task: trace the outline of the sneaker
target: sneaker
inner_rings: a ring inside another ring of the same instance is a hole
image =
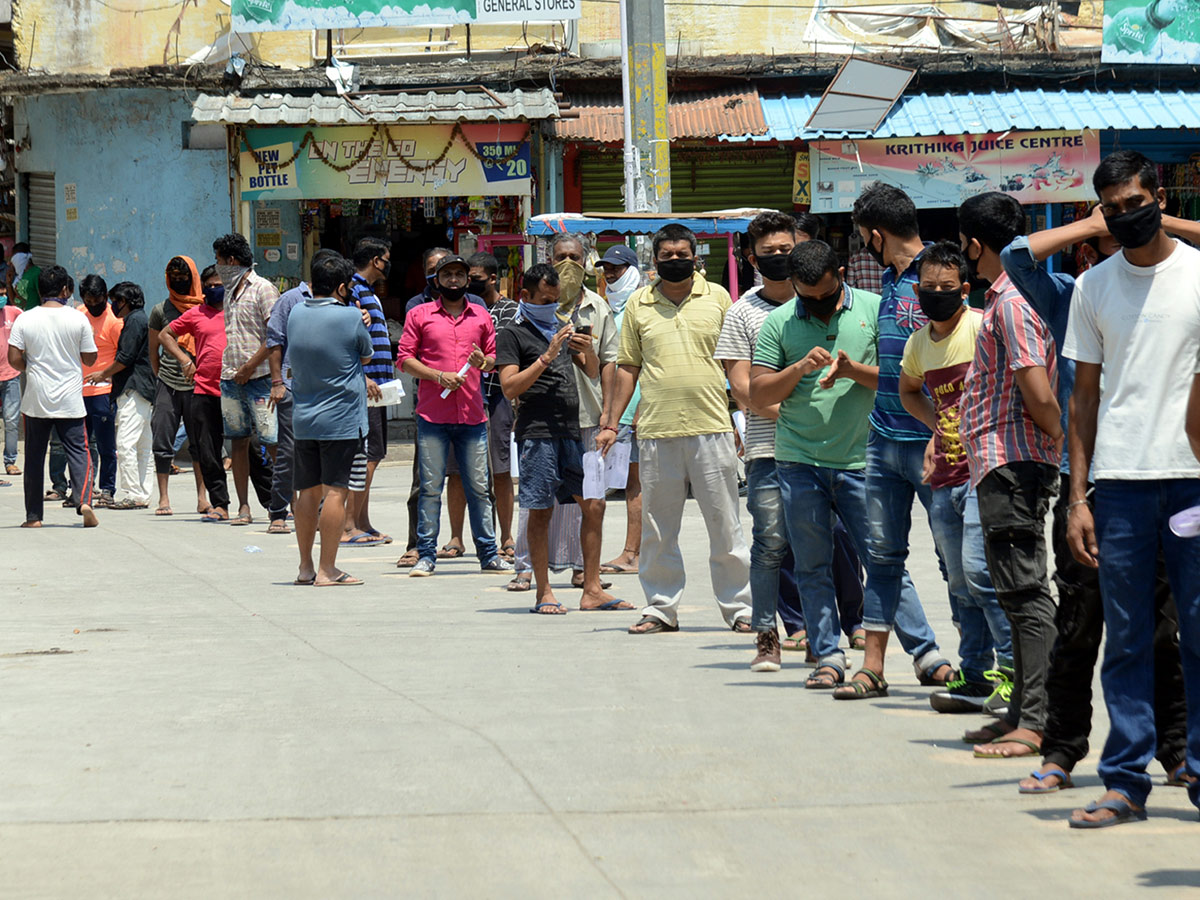
[[[435,570],[435,564],[433,560],[426,558],[421,558],[412,568],[409,573],[409,577],[427,577],[433,575]]]
[[[1004,667],[999,667],[995,670],[990,670],[984,673],[985,677],[989,678],[993,686],[993,690],[983,705],[983,711],[992,715],[1002,716],[1007,713],[1011,698],[1011,694],[1014,687],[1013,677],[1016,673],[1011,669]]]
[[[750,666],[751,671],[758,672],[778,672],[781,667],[781,651],[779,638],[777,630],[773,628],[768,631],[759,633],[757,639],[757,654]]]
[[[506,559],[502,556],[497,555],[488,562],[480,567],[482,572],[509,572],[514,570],[515,566],[514,562]]]
[[[934,692],[930,696],[930,706],[939,713],[978,713],[982,710],[986,701],[993,693],[995,686],[991,681],[979,682],[969,681],[960,674],[955,680],[947,684],[947,690]]]

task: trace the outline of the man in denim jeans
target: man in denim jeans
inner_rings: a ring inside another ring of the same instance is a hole
[[[438,261],[434,275],[435,301],[417,306],[407,316],[396,356],[403,371],[419,379],[416,406],[420,484],[418,531],[418,561],[410,572],[410,577],[426,577],[434,573],[447,459],[451,446],[459,463],[477,555],[483,571],[510,571],[513,565],[499,555],[494,535],[492,505],[487,492],[488,462],[486,419],[480,373],[495,369],[495,329],[487,309],[466,300],[469,268],[463,258],[449,254]]]
[[[834,516],[840,515],[860,556],[866,556],[867,531],[866,466],[867,417],[873,405],[877,378],[879,296],[847,287],[833,249],[822,241],[809,241],[795,246],[788,258],[788,273],[797,296],[770,313],[761,327],[750,372],[749,401],[762,410],[778,404],[775,440],[775,461],[810,647],[820,664],[804,685],[811,689],[831,689],[843,682],[847,659],[838,645],[838,615],[831,572]]]
[[[1061,412],[1056,396],[1056,347],[1048,325],[1039,317],[1003,271],[999,254],[1025,230],[1025,213],[1015,198],[995,191],[970,197],[959,209],[958,220],[963,254],[981,277],[991,282],[972,364],[967,374],[962,403],[960,432],[967,454],[971,484],[976,490],[990,576],[999,601],[1009,619],[1012,634],[1015,676],[1007,716],[963,737],[984,742],[975,747],[976,758],[1039,756],[1047,712],[1047,676],[1051,648],[1055,639],[1054,607],[1049,588],[1044,523],[1051,501],[1058,489],[1062,441]]]
[[[1146,817],[1145,805],[1152,785],[1146,768],[1155,753],[1155,575],[1160,550],[1176,603],[1187,708],[1186,774],[1191,802],[1200,802],[1200,711],[1200,542],[1174,533],[1168,524],[1171,517],[1200,504],[1200,467],[1194,454],[1200,445],[1200,252],[1170,238],[1162,228],[1162,210],[1168,201],[1152,161],[1134,151],[1120,151],[1104,158],[1093,177],[1107,228],[1124,250],[1077,279],[1063,353],[1076,363],[1070,422],[1070,496],[1067,538],[1076,559],[1098,569],[1107,635],[1101,678],[1111,726],[1098,769],[1107,791],[1099,800],[1071,813],[1072,828],[1100,828]],[[1086,492],[1089,470],[1095,479],[1094,515]]]
[[[866,455],[866,483],[870,530],[870,556],[865,559],[868,575],[864,604],[865,651],[863,667],[882,676],[889,632],[901,619],[904,630],[916,641],[902,642],[913,657],[918,680],[925,685],[944,685],[955,677],[951,666],[941,654],[906,567],[914,496],[928,512],[932,497],[930,487],[921,480],[924,454],[931,432],[904,409],[898,394],[901,360],[907,338],[928,322],[916,298],[917,262],[926,247],[919,236],[916,209],[911,199],[900,189],[875,181],[855,201],[852,217],[867,250],[884,269],[878,327],[879,380],[872,410]],[[850,695],[843,691],[838,697],[849,700]]]

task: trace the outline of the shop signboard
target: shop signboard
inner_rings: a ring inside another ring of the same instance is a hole
[[[531,191],[531,161],[528,124],[522,123],[457,125],[381,126],[348,126],[247,129],[243,134],[239,156],[241,197],[247,201],[263,199],[372,199],[392,197],[495,196],[529,195]]]
[[[1002,134],[956,135],[814,142],[809,145],[813,212],[848,212],[864,186],[878,179],[896,186],[908,193],[918,208],[956,208],[966,197],[989,191],[1000,191],[1010,194],[1023,204],[1077,202],[1094,199],[1090,179],[1100,159],[1099,136],[1095,131],[1009,132]]]
[[[793,203],[799,205],[811,205],[811,197],[810,160],[808,151],[796,151],[794,165],[792,199]]]
[[[1101,59],[1103,63],[1197,65],[1200,61],[1200,6],[1188,0],[1105,0]]]
[[[397,27],[410,25],[533,22],[561,21],[582,18],[582,0],[231,0],[232,30],[239,33],[265,31]]]

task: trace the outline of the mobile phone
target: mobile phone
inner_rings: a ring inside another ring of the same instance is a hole
[[[592,334],[592,325],[582,325],[577,328],[575,333],[579,334],[590,335]]]

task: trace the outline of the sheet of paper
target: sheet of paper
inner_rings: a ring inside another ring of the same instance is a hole
[[[621,490],[625,489],[627,482],[631,449],[631,445],[623,443],[614,443],[610,449],[605,461],[605,484],[608,489]]]
[[[510,474],[513,479],[519,479],[520,475],[519,468],[519,451],[517,442],[514,433],[510,438]]]
[[[592,450],[584,453],[582,461],[584,474],[583,483],[583,499],[603,499],[606,493],[605,478],[605,462],[598,451]]]

